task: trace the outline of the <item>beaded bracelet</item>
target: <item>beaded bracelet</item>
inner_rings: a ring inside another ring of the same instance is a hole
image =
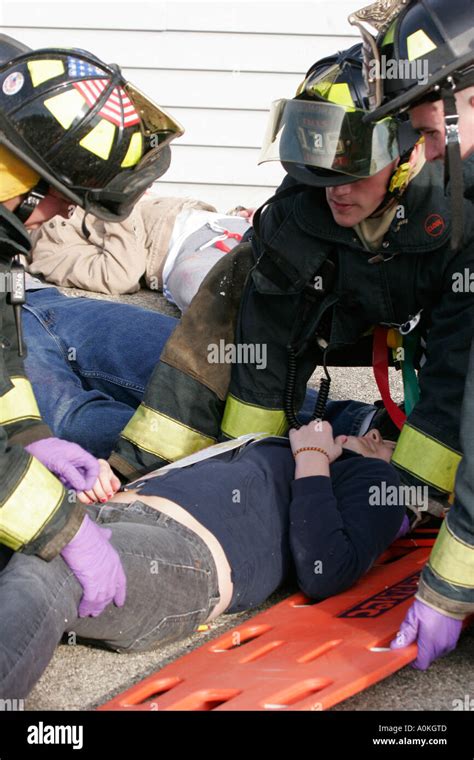
[[[307,446],[309,447],[304,447],[300,448],[294,452],[294,457],[295,457],[300,453],[306,451],[317,451],[324,454],[330,461],[329,453],[328,455],[327,451],[320,447],[312,446]]]

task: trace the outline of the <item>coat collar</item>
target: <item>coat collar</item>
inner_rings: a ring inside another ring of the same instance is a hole
[[[387,249],[387,254],[396,251],[404,253],[432,251],[447,245],[450,238],[451,226],[449,204],[446,199],[443,181],[444,175],[444,167],[442,162],[427,163],[410,184],[399,204],[400,211],[396,214],[385,236],[383,247]],[[362,243],[352,228],[344,228],[336,224],[326,200],[324,190],[309,190],[294,197],[293,204],[294,220],[299,228],[323,240],[362,249]]]
[[[18,254],[28,255],[31,248],[31,244],[29,236],[23,224],[17,219],[15,215],[11,212],[0,202],[0,255],[5,254],[10,256]]]

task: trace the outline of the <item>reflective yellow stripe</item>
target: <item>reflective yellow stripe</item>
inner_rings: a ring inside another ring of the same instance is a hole
[[[423,29],[420,29],[415,32],[407,36],[407,41],[406,39],[408,59],[410,61],[417,59],[431,52],[437,48],[437,46],[431,39]]]
[[[141,449],[168,461],[174,461],[216,443],[214,438],[207,437],[195,430],[152,409],[141,404],[124,430],[121,435]]]
[[[102,119],[99,123],[94,126],[91,131],[82,138],[79,142],[80,145],[91,152],[104,160],[108,160],[114,142],[116,127],[106,119]]]
[[[320,95],[327,100],[333,103],[354,108],[355,104],[348,84],[344,82],[340,83],[333,83],[329,81],[322,80],[314,85],[308,87],[308,89]]]
[[[20,377],[11,378],[14,387],[0,398],[0,425],[11,424],[26,419],[36,419],[41,420],[40,412],[30,383],[26,378]]]
[[[413,427],[407,423],[402,429],[391,461],[428,484],[449,493],[454,489],[456,471],[461,459],[460,454],[431,437]]]
[[[35,88],[46,81],[59,76],[64,73],[64,63],[60,60],[48,60],[40,59],[42,60],[30,61],[27,64],[33,86]]]
[[[229,394],[227,399],[221,427],[224,434],[231,438],[235,438],[241,435],[256,432],[264,432],[270,435],[283,435],[286,431],[288,427],[286,416],[283,410],[279,409],[274,410],[253,405],[244,402]]]
[[[24,475],[14,491],[0,507],[0,542],[15,550],[19,549],[34,538],[55,513],[60,506],[65,495],[65,491],[60,481],[54,476],[36,459],[32,457]]]
[[[396,21],[394,21],[390,26],[382,42],[382,47],[383,47],[390,44],[390,43],[394,42],[394,34],[396,25]]]
[[[74,89],[71,89],[66,91],[45,100],[44,105],[52,114],[64,129],[68,129],[80,113],[86,103],[85,99],[80,92]]]
[[[464,543],[453,535],[445,519],[442,524],[438,537],[434,545],[430,555],[429,564],[432,569],[440,578],[448,583],[465,587],[474,588],[474,547]]]
[[[130,140],[129,146],[126,154],[121,164],[121,167],[129,167],[133,166],[138,163],[143,153],[143,140],[142,136],[140,132],[135,132],[132,136]]]

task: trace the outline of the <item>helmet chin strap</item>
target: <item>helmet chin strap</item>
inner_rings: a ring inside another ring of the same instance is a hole
[[[18,346],[18,354],[21,358],[25,355],[23,338],[22,319],[22,307],[26,302],[25,289],[25,271],[19,255],[12,259],[10,272],[12,280],[12,286],[8,297],[8,301],[13,307]],[[40,179],[38,183],[30,190],[13,213],[23,224],[28,220],[41,201],[45,198],[49,191],[49,184],[45,179]]]
[[[369,218],[374,218],[381,216],[401,198],[407,187],[410,174],[410,168],[409,158],[413,149],[410,149],[401,157],[398,165],[390,178],[387,191],[382,201]]]
[[[38,183],[30,190],[20,204],[13,212],[16,217],[24,224],[30,217],[41,201],[45,198],[49,191],[49,185],[47,181],[41,178]]]
[[[458,121],[459,117],[456,107],[455,93],[456,87],[451,76],[447,80],[451,88],[441,88],[441,95],[444,107],[444,117],[446,137],[445,184],[450,180],[452,219],[451,250],[456,251],[461,247],[463,242],[464,212],[464,198],[463,171]]]

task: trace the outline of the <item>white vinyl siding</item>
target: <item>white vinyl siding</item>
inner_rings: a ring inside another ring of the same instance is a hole
[[[357,33],[345,20],[355,4],[343,0],[300,2],[255,2],[228,0],[207,2],[176,0],[169,2],[113,2],[105,0],[74,2],[24,2],[20,0],[0,0],[0,24],[4,32],[35,48],[52,46],[84,48],[109,62],[119,63],[126,77],[177,118],[186,129],[184,136],[172,144],[173,159],[170,169],[154,187],[159,194],[200,197],[224,211],[238,204],[250,206],[258,205],[270,196],[283,177],[283,170],[278,163],[257,164],[270,104],[274,99],[293,96],[305,72],[315,60],[358,42]]]

